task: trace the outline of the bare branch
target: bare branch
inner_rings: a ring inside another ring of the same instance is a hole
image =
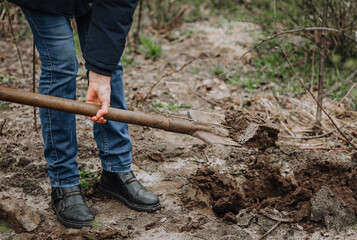
[[[320,54],[319,72],[318,91],[318,95],[317,99],[319,104],[317,104],[323,106],[323,101],[324,93],[323,95],[324,75],[325,60],[326,54],[326,40],[325,31],[323,30],[321,34],[320,49],[319,56]],[[328,2],[329,1],[325,0],[323,16],[323,27],[327,27],[327,20]],[[316,112],[316,123],[319,128],[321,126],[322,114],[321,109],[318,105]]]
[[[347,37],[356,43],[357,43],[357,39],[355,39],[342,31],[334,28],[322,27],[305,27],[298,29],[294,29],[280,32],[267,38],[262,40],[252,48],[246,52],[240,57],[238,61],[242,59],[249,53],[255,50],[256,49],[265,42],[273,39],[283,35],[298,33],[303,32],[322,31],[330,32],[334,33],[341,34]]]
[[[7,0],[5,0],[4,3],[5,9],[7,13],[9,25],[10,27],[10,31],[16,48],[19,60],[21,66],[22,72],[23,77],[25,77],[25,72],[22,60],[21,55],[16,39],[13,29],[10,13]]]
[[[332,124],[336,129],[343,137],[345,141],[349,143],[353,148],[357,150],[357,148],[347,137],[340,129],[331,117],[322,106],[321,106],[316,98],[310,90],[304,83],[302,79],[299,77],[294,68],[289,58],[287,58],[287,61],[295,77],[305,89],[312,97],[317,104],[328,118]],[[280,41],[280,47],[285,56],[287,56],[287,54]]]

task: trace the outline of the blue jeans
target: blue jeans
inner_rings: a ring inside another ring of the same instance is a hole
[[[32,30],[36,47],[39,53],[41,61],[41,73],[39,87],[39,93],[75,100],[76,96],[76,76],[78,68],[73,37],[73,32],[68,18],[58,15],[54,15],[23,8],[23,11]],[[79,184],[79,177],[78,166],[76,160],[78,148],[77,148],[76,125],[75,115],[59,111],[40,108],[40,113],[42,132],[45,145],[44,151],[44,155],[48,165],[48,170],[51,187],[71,187]],[[95,140],[99,149],[98,155],[102,162],[102,169],[113,172],[126,172],[131,170],[132,154],[131,156],[132,145],[128,130],[128,125],[123,123],[110,121],[105,124],[100,124],[94,123],[93,130]],[[123,69],[120,62],[111,77],[111,107],[127,109],[123,86]],[[82,49],[84,49],[86,32],[87,33],[91,15],[90,13],[77,19],[78,33]]]

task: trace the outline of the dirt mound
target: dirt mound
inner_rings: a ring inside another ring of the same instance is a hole
[[[237,111],[235,112],[227,112],[225,116],[226,125],[230,127],[229,131],[231,138],[239,143],[249,147],[256,147],[261,149],[265,149],[272,146],[276,145],[275,143],[278,139],[279,130],[276,126],[269,122],[268,122],[256,115],[252,115],[241,111]]]
[[[311,221],[311,200],[321,188],[327,187],[352,209],[357,213],[357,187],[355,183],[357,179],[357,168],[351,164],[345,163],[334,163],[327,160],[311,162],[308,161],[304,166],[300,166],[300,171],[295,173],[291,171],[287,174],[283,172],[281,167],[270,163],[270,158],[271,154],[266,155],[261,152],[256,152],[258,161],[249,167],[249,171],[242,171],[245,180],[240,189],[234,176],[227,174],[220,174],[211,168],[205,168],[198,170],[196,174],[189,180],[193,187],[188,190],[188,196],[185,200],[192,206],[201,206],[212,207],[213,212],[219,217],[231,218],[224,215],[235,214],[241,209],[253,209],[274,208],[280,211],[286,211],[297,221]],[[294,157],[295,154],[285,154],[280,151],[280,157],[286,160],[290,156]]]

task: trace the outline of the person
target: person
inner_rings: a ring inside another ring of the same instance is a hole
[[[86,102],[101,105],[96,115],[86,117],[94,122],[93,131],[99,151],[98,155],[101,161],[103,169],[99,185],[100,189],[106,194],[119,200],[133,210],[151,212],[160,209],[161,205],[158,197],[143,186],[136,178],[131,169],[132,155],[132,144],[129,134],[127,124],[105,120],[105,115],[108,111],[109,106],[123,109],[127,109],[123,87],[123,68],[120,61],[125,45],[126,37],[133,21],[133,14],[137,5],[137,0],[10,0],[20,6],[30,26],[41,61],[41,73],[39,85],[39,93],[71,99],[76,99],[76,76],[78,69],[70,18],[75,17],[81,47],[89,80]],[[51,196],[51,204],[60,223],[67,227],[80,228],[92,225],[95,217],[87,205],[82,195],[79,183],[79,174],[76,160],[77,152],[76,123],[74,114],[46,109],[40,109],[40,115],[42,131],[44,142],[44,155],[48,165],[48,173],[52,189]]]

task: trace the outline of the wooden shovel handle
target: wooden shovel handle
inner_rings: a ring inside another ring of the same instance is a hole
[[[100,107],[100,106],[82,102],[46,95],[0,86],[0,100],[3,100],[16,103],[62,111],[77,114],[88,116],[95,116]],[[163,116],[159,116],[119,109],[110,107],[108,113],[103,117],[106,119],[127,123],[161,129],[172,132],[188,134],[192,135],[197,131],[202,131],[207,130],[206,127],[201,126],[192,122],[181,120],[173,120]]]

